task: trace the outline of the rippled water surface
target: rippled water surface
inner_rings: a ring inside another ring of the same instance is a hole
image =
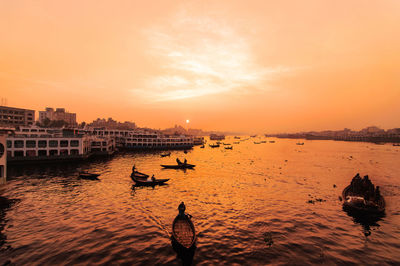
[[[159,153],[128,153],[116,155],[113,159],[73,164],[22,167],[10,167],[8,184],[0,188],[1,195],[17,201],[0,215],[1,235],[5,240],[0,248],[0,260],[22,265],[129,264],[146,265],[163,264],[180,265],[181,261],[172,248],[170,238],[171,226],[180,202],[185,201],[187,212],[192,215],[198,236],[197,247],[192,262],[197,265],[213,265],[318,264],[400,264],[400,147],[367,143],[355,143],[328,141],[306,141],[304,146],[296,145],[297,140],[276,139],[276,143],[253,144],[254,138],[233,146],[233,150],[225,150],[222,145],[216,149],[195,147],[185,155],[182,151],[173,151],[171,157],[161,158]],[[362,175],[368,174],[374,184],[379,185],[387,203],[386,217],[375,223],[359,222],[345,213],[339,200],[342,190],[358,171]],[[170,178],[168,185],[151,188],[134,188],[129,176],[134,163],[141,172],[152,174],[159,178]],[[159,164],[174,164],[177,156],[197,165],[194,170],[162,170]],[[92,172],[101,173],[101,181],[77,180],[78,167]],[[224,141],[233,143],[233,138]]]

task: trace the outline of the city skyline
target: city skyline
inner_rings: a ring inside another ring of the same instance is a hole
[[[0,44],[2,96],[7,98],[9,106],[40,110],[47,106],[61,106],[77,114],[78,122],[90,122],[99,117],[112,117],[119,121],[133,121],[140,126],[155,128],[167,128],[177,124],[184,125],[186,120],[190,120],[189,127],[210,130],[258,133],[268,133],[351,128],[357,130],[372,125],[387,129],[398,127],[400,112],[397,102],[400,96],[400,78],[397,74],[400,64],[400,56],[396,48],[400,46],[399,2],[391,1],[368,3],[362,1],[321,3],[312,0],[307,6],[300,1],[274,3],[253,1],[245,2],[170,1],[145,4],[121,1],[118,6],[110,2],[81,2],[56,3],[44,1],[34,5],[23,1],[17,5],[3,0],[0,4],[0,26],[0,32],[4,38]]]

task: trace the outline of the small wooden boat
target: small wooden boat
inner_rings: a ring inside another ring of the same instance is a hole
[[[139,175],[139,176],[134,173],[131,174],[131,179],[135,182],[137,186],[149,186],[162,185],[168,181],[170,179],[158,179],[148,180],[148,178],[144,178],[143,176]]]
[[[233,142],[233,144],[240,144],[240,140],[239,142]]]
[[[239,136],[235,136],[234,139],[240,139],[240,137]]]
[[[260,144],[260,142],[254,142],[254,144]]]
[[[234,148],[231,146],[229,147],[223,147],[228,150],[228,149],[231,150]]]
[[[210,144],[208,145],[212,148],[216,148],[221,146],[218,144]]]
[[[301,142],[297,143],[295,144],[297,145],[304,145],[304,142],[300,143]]]
[[[100,174],[96,174],[85,172],[80,172],[79,174],[79,178],[83,179],[92,180],[99,180],[98,176],[100,176]]]
[[[400,143],[396,143],[398,144],[394,143],[393,146],[400,146]]]
[[[259,143],[264,143],[268,142],[264,140]]]
[[[205,148],[205,147],[204,143],[200,148]]]
[[[269,143],[275,143],[275,141],[269,141]]]
[[[176,165],[160,165],[164,168],[169,169],[191,169],[195,167],[196,165],[184,163]]]
[[[176,217],[173,222],[172,227],[172,239],[180,248],[184,250],[188,250],[195,246],[196,238],[195,228],[189,216],[183,213],[179,213]]]
[[[163,154],[160,154],[161,157],[167,157],[168,155],[168,158],[171,154],[171,152]]]
[[[362,184],[367,176],[362,181],[358,181],[355,179],[361,180],[357,174],[353,179],[352,183],[343,190],[342,195],[344,201],[343,205],[343,209],[348,212],[356,215],[369,216],[380,216],[384,215],[385,209],[385,202],[384,198],[380,194],[379,187],[374,188],[371,182],[370,185],[370,189],[364,188],[357,184]]]
[[[143,178],[148,178],[149,176],[149,175],[139,172],[135,170],[132,174],[134,174],[136,176]]]
[[[222,144],[226,146],[231,145],[230,143],[224,143]]]

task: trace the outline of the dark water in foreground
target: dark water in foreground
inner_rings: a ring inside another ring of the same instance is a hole
[[[233,146],[233,150],[226,150],[222,147],[213,149],[196,147],[186,155],[181,151],[172,152],[171,157],[160,158],[159,153],[146,153],[117,155],[113,159],[80,164],[58,165],[10,169],[11,179],[1,189],[0,195],[19,200],[10,209],[6,210],[1,219],[2,236],[6,238],[0,249],[0,263],[9,260],[17,265],[113,264],[142,265],[166,264],[177,265],[181,263],[171,246],[169,238],[172,222],[177,213],[178,203],[184,201],[196,227],[198,235],[197,249],[192,264],[207,265],[324,264],[400,264],[400,147],[362,143],[354,143],[327,141],[306,141],[304,146],[295,146],[296,140],[277,139],[276,143],[254,144],[252,139]],[[368,174],[375,185],[379,185],[387,203],[386,217],[374,224],[360,224],[342,210],[338,197],[343,189],[357,172]],[[133,162],[142,172],[154,174],[159,178],[172,178],[166,186],[151,188],[132,188],[133,183],[129,177]],[[177,156],[197,165],[195,170],[161,170],[160,164],[172,164]],[[77,180],[77,167],[101,174],[101,181]],[[306,202],[317,198],[324,200],[313,204]],[[271,235],[273,243],[267,243]]]

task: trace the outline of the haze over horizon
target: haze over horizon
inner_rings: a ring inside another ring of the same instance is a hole
[[[40,110],[46,107],[62,107],[77,114],[77,120],[89,122],[99,117],[112,118],[122,121],[133,121],[142,127],[167,128],[176,124],[185,126],[186,119],[190,120],[189,127],[210,130],[257,133],[269,133],[351,128],[355,130],[374,125],[387,129],[399,126],[400,108],[398,102],[400,98],[400,1],[391,0],[371,2],[361,1],[232,1],[41,1],[0,1],[0,83],[1,97],[7,98],[9,106]]]

